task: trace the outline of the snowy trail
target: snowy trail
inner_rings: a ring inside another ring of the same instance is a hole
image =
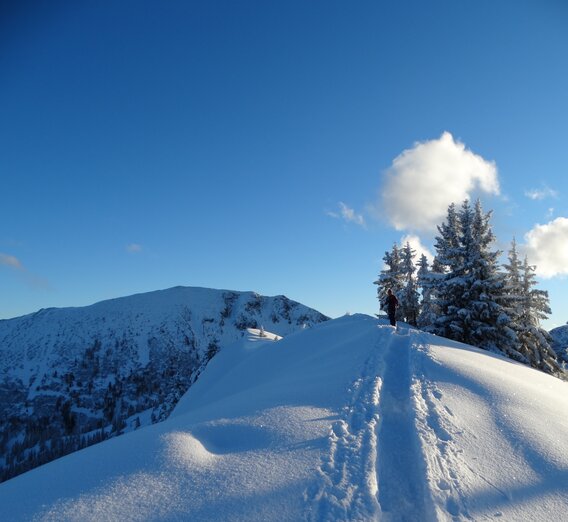
[[[348,391],[348,401],[337,421],[332,424],[328,439],[328,449],[321,464],[318,488],[307,495],[311,503],[307,521],[371,520],[396,521],[436,520],[434,510],[427,489],[425,460],[416,430],[416,415],[412,384],[414,379],[411,353],[416,332],[404,328],[398,332],[387,326],[379,326],[375,341],[360,374]]]
[[[378,498],[383,514],[382,520],[395,520],[399,522],[434,519],[433,515],[427,515],[431,509],[426,501],[424,459],[421,453],[420,445],[415,426],[415,411],[411,390],[412,379],[411,362],[411,341],[414,331],[403,331],[393,335],[394,339],[385,347],[383,384],[379,409],[378,454]]]
[[[374,344],[359,376],[348,390],[348,404],[343,407],[339,420],[332,424],[328,438],[328,449],[319,470],[319,482],[315,492],[308,493],[309,509],[306,519],[311,522],[362,520],[379,520],[380,508],[377,499],[377,425],[379,421],[378,414],[382,380],[376,369],[381,366],[381,346],[385,339],[383,331]],[[387,342],[393,342],[391,337]]]

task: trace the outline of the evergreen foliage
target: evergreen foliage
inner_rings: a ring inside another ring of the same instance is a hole
[[[438,234],[435,240],[436,255],[430,268],[424,255],[419,259],[417,271],[414,261],[415,253],[408,243],[401,249],[396,245],[384,255],[385,267],[377,279],[379,301],[383,304],[387,289],[392,288],[400,302],[398,318],[435,334],[488,350],[502,353],[515,360],[552,374],[558,374],[562,372],[555,353],[551,346],[551,337],[540,325],[540,321],[547,318],[550,310],[547,292],[535,288],[535,267],[528,264],[527,259],[520,261],[514,239],[506,263],[500,268],[499,261],[502,252],[493,248],[495,238],[490,223],[492,212],[484,212],[478,199],[472,208],[466,199],[459,209],[452,203],[448,208],[446,219],[438,228]]]
[[[511,357],[516,356],[514,345],[517,338],[511,326],[511,320],[502,304],[505,290],[503,278],[498,268],[498,258],[501,252],[490,249],[495,239],[489,223],[492,212],[484,213],[479,200],[473,209],[466,199],[458,212],[452,204],[448,210],[447,222],[438,228],[440,235],[436,238],[437,261],[444,266],[445,273],[436,286],[436,300],[440,312],[429,329],[437,334],[485,349],[502,352]]]
[[[402,271],[401,252],[396,242],[390,252],[385,252],[383,259],[385,266],[381,271],[377,280],[373,283],[378,285],[377,294],[381,309],[384,309],[384,305],[386,301],[387,292],[390,288],[397,297],[404,286],[404,275]],[[402,320],[400,306],[397,312],[397,320]]]
[[[417,322],[420,311],[420,297],[415,276],[416,268],[414,261],[416,253],[407,242],[403,248],[401,254],[401,277],[403,278],[404,286],[400,294],[400,312],[406,322],[411,325],[417,326]]]
[[[521,361],[534,367],[553,373],[561,370],[554,351],[551,346],[552,340],[550,336],[540,325],[540,321],[546,319],[551,312],[547,292],[533,288],[536,284],[535,277],[535,267],[528,264],[526,255],[522,263],[519,259],[515,239],[513,239],[508,255],[508,263],[504,264],[509,315],[513,318],[514,329],[518,338],[517,349]]]
[[[439,314],[439,309],[435,298],[436,294],[435,292],[438,280],[443,276],[443,268],[435,258],[433,265],[429,269],[427,257],[423,253],[419,263],[419,268],[417,274],[417,284],[421,290],[422,298],[420,306],[420,311],[417,322],[417,327],[424,328],[433,324],[435,319]]]

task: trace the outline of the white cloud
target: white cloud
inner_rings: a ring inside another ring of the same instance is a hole
[[[525,244],[523,248],[528,258],[529,263],[536,266],[536,273],[540,276],[546,278],[550,278],[555,276],[568,274],[568,218],[560,217],[544,225],[537,225],[525,235]]]
[[[2,265],[10,267],[19,270],[23,271],[25,269],[24,268],[21,262],[14,256],[2,253],[0,253],[0,265]]]
[[[539,189],[533,189],[525,191],[525,196],[533,200],[542,200],[546,198],[558,198],[558,192],[552,189],[547,186],[543,186],[543,188]]]
[[[354,223],[360,226],[365,227],[366,225],[365,220],[362,214],[355,213],[355,210],[349,207],[343,202],[338,202],[339,209],[339,213],[335,212],[327,212],[327,216],[328,215],[337,219],[343,219],[344,221]]]
[[[445,218],[448,206],[452,203],[459,203],[465,199],[471,199],[471,192],[477,189],[486,193],[498,195],[500,191],[496,165],[465,148],[464,144],[454,140],[453,136],[445,131],[439,139],[416,143],[413,148],[404,151],[394,159],[392,164],[385,174],[385,180],[381,194],[382,212],[397,230],[418,230],[432,232]]]
[[[427,247],[422,244],[419,236],[410,234],[403,237],[400,242],[400,246],[404,247],[408,241],[412,249],[416,251],[415,263],[418,263],[423,253],[425,255],[430,266],[433,262],[434,256]]]
[[[131,253],[138,253],[142,251],[142,246],[139,244],[135,243],[131,243],[126,246],[126,250]]]

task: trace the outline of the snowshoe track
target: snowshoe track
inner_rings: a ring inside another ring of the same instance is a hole
[[[319,470],[319,481],[315,492],[307,497],[312,502],[306,519],[312,522],[366,520],[379,520],[380,508],[377,499],[377,427],[379,420],[378,414],[382,381],[381,376],[377,374],[377,369],[380,365],[382,351],[377,344],[385,339],[381,336],[372,348],[361,374],[349,388],[349,403],[344,407],[339,419],[331,426],[328,438],[328,450]]]
[[[416,403],[417,418],[416,422],[418,434],[422,444],[429,447],[431,451],[423,453],[427,456],[426,464],[430,478],[430,488],[434,503],[437,507],[438,519],[450,519],[454,521],[473,520],[469,514],[466,506],[462,500],[465,496],[460,485],[460,481],[456,475],[455,469],[461,469],[463,465],[453,442],[456,430],[449,422],[453,414],[448,408],[441,403],[442,395],[436,386],[423,380],[416,380],[413,386]]]

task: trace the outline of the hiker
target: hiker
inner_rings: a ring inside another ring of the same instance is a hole
[[[396,326],[396,309],[399,305],[398,299],[396,297],[393,293],[391,289],[387,289],[387,296],[385,302],[386,307],[391,326]]]

